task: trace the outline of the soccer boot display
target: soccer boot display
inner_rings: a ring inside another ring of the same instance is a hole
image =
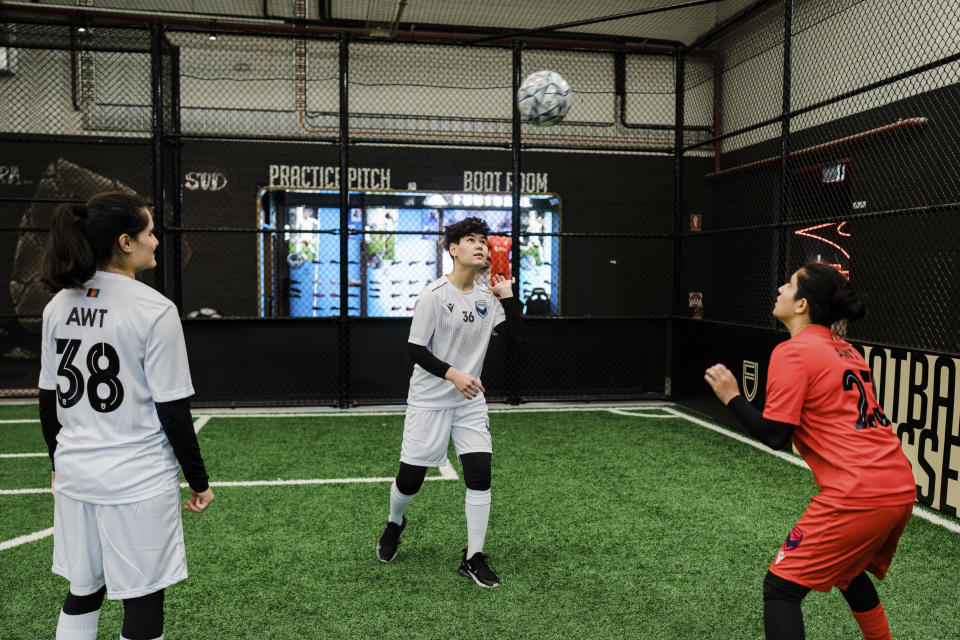
[[[481,552],[476,552],[469,560],[466,556],[467,549],[462,549],[462,560],[458,572],[462,575],[473,580],[479,585],[485,587],[496,587],[500,585],[500,581],[497,575],[487,564],[487,556]]]
[[[400,535],[406,526],[407,520],[403,515],[402,522],[399,526],[392,521],[388,521],[387,525],[378,543],[376,548],[378,560],[385,563],[391,562],[396,556]]]

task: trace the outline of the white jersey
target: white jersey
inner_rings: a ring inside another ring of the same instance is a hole
[[[157,415],[155,403],[183,399],[193,394],[182,327],[175,305],[152,288],[126,276],[99,271],[80,289],[64,289],[57,293],[43,311],[40,389],[57,390],[57,416],[62,428],[57,437],[55,490],[73,499],[96,504],[121,504],[142,501],[161,494],[179,483],[179,465]]]
[[[416,303],[409,339],[411,343],[424,346],[440,360],[479,379],[490,338],[496,326],[505,320],[505,314],[499,300],[488,288],[475,285],[469,292],[456,288],[445,276],[428,285],[421,293]],[[410,406],[422,408],[450,408],[464,405],[470,402],[483,402],[482,391],[472,400],[467,400],[451,381],[437,377],[415,364],[411,379],[407,402]]]

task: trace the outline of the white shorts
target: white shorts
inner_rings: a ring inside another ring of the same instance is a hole
[[[483,452],[492,453],[492,444],[486,403],[482,401],[448,409],[427,409],[408,406],[406,411],[401,454],[401,462],[417,466],[436,467],[443,466],[447,459],[447,451],[451,436],[458,456],[468,453]]]
[[[106,585],[108,598],[114,600],[134,598],[150,594],[187,578],[186,560],[180,509],[180,493],[178,488],[157,497],[131,504],[103,505],[81,502],[55,492],[54,546],[52,571],[70,581],[70,591],[77,596],[90,595]]]

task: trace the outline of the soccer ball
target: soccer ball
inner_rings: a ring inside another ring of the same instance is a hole
[[[572,93],[568,84],[559,74],[548,70],[542,70],[529,75],[522,83],[517,94],[517,104],[522,121],[540,126],[551,126],[561,121],[568,111],[572,103]]]
[[[305,263],[305,257],[299,252],[289,253],[286,259],[288,264],[291,268],[296,270],[301,268]]]

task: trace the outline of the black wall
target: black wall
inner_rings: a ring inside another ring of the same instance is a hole
[[[412,366],[407,354],[410,319],[360,319],[350,322],[346,379],[340,376],[340,337],[337,319],[239,320],[184,320],[184,329],[196,394],[193,403],[206,406],[251,406],[277,404],[335,405],[345,388],[351,404],[405,403]],[[491,339],[481,377],[488,400],[502,402],[517,395],[521,400],[631,398],[663,398],[667,358],[666,343],[669,320],[644,320],[625,318],[530,318],[524,319],[524,341],[511,355],[509,346],[497,337]]]

